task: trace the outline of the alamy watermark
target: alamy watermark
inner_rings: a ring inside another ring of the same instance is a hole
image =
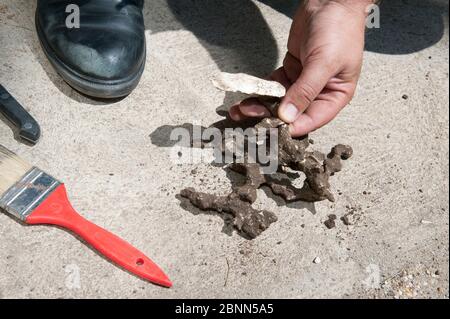
[[[381,271],[379,266],[375,264],[370,264],[366,267],[365,271],[368,275],[363,282],[364,285],[369,289],[377,289],[381,287]]]
[[[74,4],[68,4],[65,11],[68,14],[66,18],[66,27],[69,29],[80,29],[80,9],[78,5]],[[366,22],[366,27],[370,29],[380,29],[380,8],[377,4],[373,4],[366,7],[365,11],[367,15]]]
[[[373,4],[366,7],[365,11],[367,15],[366,20],[366,27],[370,29],[379,29],[380,27],[380,8],[377,4]]]
[[[65,12],[69,14],[67,16],[65,21],[67,29],[79,29],[80,27],[80,9],[78,5],[74,4],[70,4],[66,6],[66,8]]]
[[[64,267],[64,270],[67,275],[66,274],[65,281],[65,285],[69,290],[80,289],[81,287],[81,282],[80,269],[78,265],[74,264],[69,264]]]
[[[171,159],[173,163],[178,164],[209,163],[221,164],[242,163],[258,163],[261,169],[264,174],[271,174],[276,172],[278,168],[278,154],[279,148],[278,133],[278,129],[274,128],[249,128],[245,129],[239,128],[227,128],[222,131],[215,127],[204,128],[197,123],[193,123],[191,130],[185,127],[178,127],[172,130],[170,134],[170,141],[175,142],[171,152]]]

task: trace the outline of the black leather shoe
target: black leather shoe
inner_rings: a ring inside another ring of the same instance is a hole
[[[143,0],[38,0],[36,15],[36,26],[43,49],[51,63],[57,71],[70,86],[87,95],[102,98],[115,98],[127,95],[137,86],[144,69],[146,57],[145,32],[142,10],[143,6]],[[77,5],[80,10],[80,28],[67,28],[66,21],[71,12],[66,13],[67,5]]]

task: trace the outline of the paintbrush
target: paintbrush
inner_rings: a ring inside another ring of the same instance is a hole
[[[0,145],[0,207],[23,222],[30,225],[43,224],[55,225],[69,230],[79,236],[105,257],[126,270],[153,283],[166,287],[171,287],[172,283],[160,268],[141,252],[117,236],[90,222],[78,214],[70,204],[64,184],[60,182],[40,169],[29,164],[11,151]]]

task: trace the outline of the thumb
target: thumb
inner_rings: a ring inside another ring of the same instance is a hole
[[[278,115],[285,123],[291,123],[295,121],[300,114],[302,114],[324,89],[328,82],[334,75],[331,68],[315,60],[313,63],[305,64],[301,73],[297,80],[289,89],[280,105]]]

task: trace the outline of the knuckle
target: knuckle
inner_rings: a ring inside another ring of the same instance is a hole
[[[345,91],[346,97],[347,95],[347,101],[345,102],[349,103],[352,100],[356,93],[356,88],[357,90],[356,84],[351,86]]]
[[[338,73],[343,67],[344,63],[341,58],[340,60],[335,54],[329,54],[325,60],[324,58],[321,64],[321,68],[323,69],[324,73],[328,75],[330,78]]]
[[[303,100],[309,104],[312,103],[318,94],[317,90],[311,85],[308,83],[300,83],[300,84],[294,86],[294,94],[299,98]]]
[[[356,87],[352,88],[351,88],[348,93],[348,96],[349,102],[353,99],[356,93]]]

